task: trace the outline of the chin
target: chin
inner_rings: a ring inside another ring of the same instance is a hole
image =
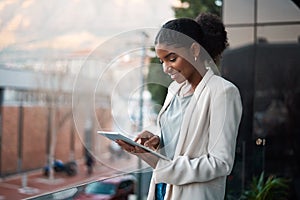
[[[186,80],[184,79],[176,79],[175,81],[180,84],[184,82]]]

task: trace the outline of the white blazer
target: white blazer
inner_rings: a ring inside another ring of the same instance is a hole
[[[155,200],[155,183],[168,183],[165,199],[172,200],[190,199],[213,200],[223,200],[225,195],[226,177],[231,172],[234,161],[237,134],[242,112],[242,107],[240,95],[238,90],[233,84],[218,76],[214,75],[212,71],[208,70],[201,81],[196,88],[194,94],[191,99],[184,116],[176,149],[174,159],[171,161],[160,159],[157,164],[156,168],[154,169],[149,190],[148,200]],[[182,85],[174,82],[169,87],[167,97],[159,115],[158,120]]]

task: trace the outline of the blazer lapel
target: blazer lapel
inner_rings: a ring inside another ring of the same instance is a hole
[[[192,116],[199,99],[202,93],[202,92],[210,78],[214,75],[212,71],[210,70],[208,70],[205,75],[196,88],[196,89],[185,112],[182,123],[178,141],[175,152],[174,156],[184,155],[182,153],[183,147],[187,138],[187,134],[188,132],[192,132],[193,133],[195,131],[193,127],[190,127],[190,123],[191,117]]]

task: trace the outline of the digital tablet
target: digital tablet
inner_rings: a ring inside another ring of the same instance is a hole
[[[97,133],[106,137],[110,139],[111,140],[115,141],[117,140],[121,140],[133,146],[137,146],[144,149],[146,151],[156,156],[165,160],[170,160],[170,159],[163,155],[145,146],[134,141],[128,137],[118,132],[102,131],[97,131]]]

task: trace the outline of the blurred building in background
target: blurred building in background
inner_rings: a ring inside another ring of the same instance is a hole
[[[120,50],[120,43],[112,44],[105,46],[101,54],[96,58],[88,58],[93,51],[115,35],[142,27],[157,27],[172,16],[171,1],[124,1],[99,1],[89,0],[63,1],[55,0],[50,2],[44,1],[16,1],[6,0],[0,2],[0,177],[41,168],[54,159],[67,160],[79,160],[83,158],[85,148],[102,152],[108,144],[102,144],[96,133],[96,127],[109,130],[113,128],[110,93],[113,89],[118,71],[105,73],[107,74],[101,77],[104,85],[95,97],[91,95],[89,85],[97,83],[100,73],[101,59],[110,61],[115,58],[107,58],[104,54]],[[75,97],[75,104],[72,109],[72,94],[74,98],[74,89],[78,92]],[[78,97],[83,97],[83,106],[79,106],[77,101]],[[140,81],[140,76],[135,77],[128,84]],[[83,81],[74,88],[74,82],[79,78]],[[130,58],[141,64],[140,54],[137,58]],[[84,77],[79,77],[80,72],[84,73]],[[121,64],[131,66],[131,62]],[[88,101],[91,96],[94,101]],[[124,46],[127,41],[122,41]],[[115,118],[119,117],[120,111]],[[131,46],[127,44],[127,49]]]
[[[82,66],[82,61],[87,55],[81,52],[63,58],[50,60],[46,62],[30,61],[32,65],[37,64],[48,70],[18,69],[12,69],[2,65],[0,71],[1,75],[0,84],[1,92],[0,123],[1,138],[0,147],[0,176],[5,176],[37,169],[42,168],[50,162],[49,157],[51,153],[51,148],[54,148],[53,158],[65,162],[83,159],[85,144],[90,144],[93,139],[90,135],[97,131],[85,124],[74,124],[72,108],[72,96],[74,80],[76,77],[76,71]],[[111,128],[111,124],[110,109],[108,105],[109,98],[104,95],[97,98],[98,103],[94,110],[100,117],[100,122],[103,127]],[[82,110],[82,119],[87,122],[86,114]]]

